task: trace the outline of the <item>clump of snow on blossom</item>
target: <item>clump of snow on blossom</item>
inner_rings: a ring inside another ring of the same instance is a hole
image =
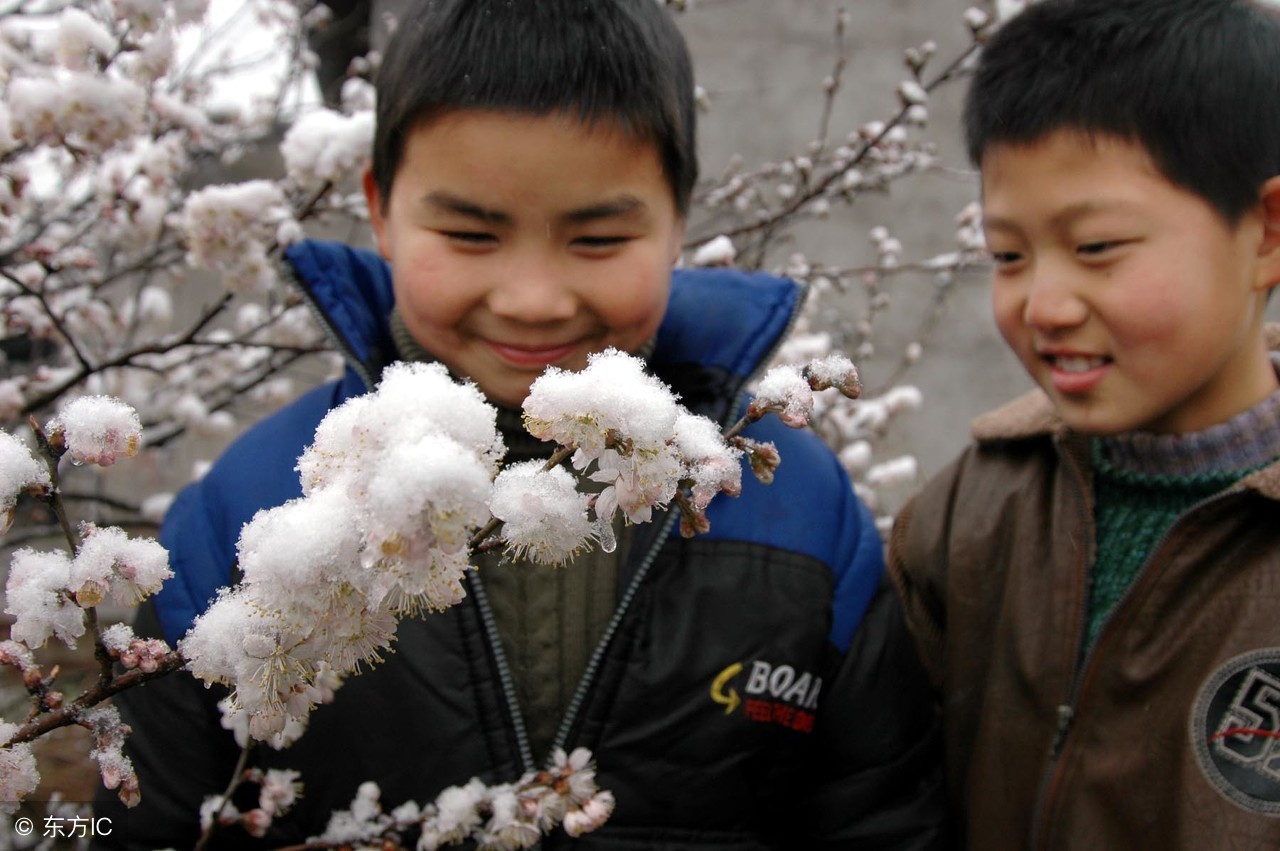
[[[686,464],[686,478],[693,480],[691,490],[695,507],[704,510],[715,495],[722,492],[734,497],[741,493],[742,451],[727,444],[718,425],[708,418],[684,412],[677,419],[674,431],[676,445]]]
[[[523,406],[526,427],[534,436],[576,449],[575,466],[584,467],[582,461],[597,456],[615,436],[622,436],[638,445],[648,447],[662,445],[672,433],[678,409],[676,398],[659,380],[644,372],[641,360],[614,349],[590,355],[587,367],[576,373],[552,367],[534,382]]]
[[[34,457],[22,439],[7,432],[0,431],[0,535],[5,534],[10,527],[17,499],[20,493],[30,488],[46,489],[52,486],[48,469]]]
[[[131,760],[123,754],[123,746],[129,729],[123,722],[116,707],[110,704],[101,704],[78,714],[78,721],[89,728],[93,741],[89,756],[98,763],[100,775],[105,788],[116,791],[121,801],[128,806],[134,806],[142,800],[138,782]]]
[[[873,454],[872,445],[867,440],[856,440],[847,444],[840,449],[838,455],[839,459],[846,470],[853,474],[858,474],[869,468]]]
[[[839,353],[835,353],[811,361],[803,368],[803,373],[813,390],[818,391],[835,388],[848,398],[855,398],[859,396],[862,389],[858,370],[849,358]]]
[[[505,449],[496,430],[496,411],[473,384],[453,382],[443,364],[397,363],[385,370],[377,392],[353,398],[328,413],[317,428],[315,439],[298,461],[304,495],[320,487],[339,486],[362,490],[368,477],[366,463],[406,435],[439,434],[456,441],[494,470]]]
[[[374,110],[376,104],[376,88],[366,80],[359,77],[350,77],[342,83],[340,94],[340,101],[344,110],[349,113],[355,113]]]
[[[606,552],[615,545],[611,517],[619,510],[631,524],[650,521],[653,509],[665,507],[676,495],[682,481],[693,481],[696,502],[704,506],[713,489],[733,491],[739,486],[728,459],[738,457],[718,438],[719,448],[710,449],[706,429],[697,429],[670,389],[645,371],[642,360],[610,348],[589,358],[587,367],[575,373],[551,367],[534,382],[524,403],[524,422],[530,434],[574,450],[571,463],[582,471],[595,462],[589,477],[606,485],[595,500],[596,534]],[[705,517],[699,517],[695,529],[705,529]]]
[[[754,398],[750,407],[754,416],[760,416],[767,412],[776,412],[783,423],[794,428],[804,427],[808,425],[814,406],[813,390],[798,368],[792,365],[781,365],[769,369],[757,384]]]
[[[57,416],[46,425],[45,430],[51,441],[58,434],[64,440],[68,456],[74,464],[93,464],[105,467],[114,464],[120,455],[134,457],[141,441],[141,425],[136,411],[126,403],[108,396],[83,396],[68,402]]]
[[[332,813],[325,830],[317,839],[319,841],[340,844],[372,839],[377,836],[385,826],[385,822],[380,818],[383,814],[380,799],[381,792],[376,783],[367,780],[358,787],[350,809]]]
[[[524,403],[524,419],[527,430],[535,436],[574,449],[573,465],[582,471],[594,460],[598,468],[590,477],[607,485],[596,498],[597,534],[607,552],[615,546],[610,522],[615,510],[621,510],[630,523],[648,522],[654,507],[665,505],[675,494],[683,467],[670,440],[680,408],[669,388],[643,371],[643,361],[611,348],[591,356],[585,369],[575,373],[551,367],[534,382]]]
[[[15,813],[22,799],[33,792],[39,784],[40,778],[35,757],[33,753],[31,743],[19,743],[0,748],[0,814],[10,814]],[[17,732],[18,726],[8,722],[0,721],[0,743],[8,742]]]
[[[73,560],[69,588],[82,606],[97,605],[107,594],[120,605],[134,605],[159,590],[164,581],[172,577],[167,550],[152,538],[129,538],[123,529],[86,524],[82,529],[83,542]]]
[[[11,637],[33,649],[41,647],[52,633],[74,650],[77,638],[85,633],[84,614],[67,593],[71,575],[71,560],[67,554],[60,552],[41,552],[26,547],[13,553],[5,589],[6,603],[5,612],[15,617],[10,633]]]
[[[727,267],[732,265],[736,257],[736,249],[731,239],[723,235],[719,235],[698,248],[691,259],[691,264],[696,267]]]
[[[234,292],[265,292],[277,279],[276,269],[268,256],[268,246],[275,238],[281,224],[293,217],[282,189],[275,181],[254,180],[238,184],[210,186],[189,195],[174,222],[184,235],[187,248],[187,262],[194,267],[216,269],[222,274],[224,283]]]
[[[547,471],[541,461],[527,461],[507,467],[496,478],[489,506],[493,515],[503,521],[502,533],[508,550],[523,558],[529,558],[540,563],[559,564],[568,561],[594,538],[594,527],[587,515],[588,497],[578,491],[576,478],[561,466]]]
[[[243,578],[237,589],[224,591],[181,643],[194,675],[234,687],[232,712],[247,715],[248,731],[255,739],[272,739],[306,716],[325,695],[325,677],[342,676],[379,659],[394,637],[396,618],[409,611],[444,609],[462,599],[469,535],[491,518],[487,505],[498,462],[505,450],[496,427],[496,412],[473,385],[453,382],[440,364],[396,364],[386,370],[377,391],[353,399],[327,414],[297,465],[305,496],[258,513],[243,529],[236,549]]]
[[[326,109],[319,109],[301,116],[293,123],[281,143],[280,150],[288,177],[299,185],[317,188],[327,183],[338,184],[361,174],[368,164],[373,139],[374,121],[372,112],[364,111],[348,116]]]

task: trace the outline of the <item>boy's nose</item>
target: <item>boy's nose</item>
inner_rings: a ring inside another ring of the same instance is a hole
[[[562,270],[549,262],[515,262],[506,269],[502,280],[494,283],[488,297],[488,307],[493,313],[515,321],[531,324],[553,322],[571,318],[577,310],[578,301]]]
[[[1031,279],[1024,304],[1023,319],[1028,326],[1044,330],[1051,330],[1070,327],[1080,324],[1087,318],[1088,308],[1086,303],[1075,290],[1067,273],[1060,269],[1047,268],[1036,270]]]

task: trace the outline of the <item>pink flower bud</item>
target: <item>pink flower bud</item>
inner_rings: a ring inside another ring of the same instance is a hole
[[[259,807],[244,813],[242,817],[242,823],[245,830],[252,836],[256,838],[264,837],[272,824],[273,818],[271,814]]]

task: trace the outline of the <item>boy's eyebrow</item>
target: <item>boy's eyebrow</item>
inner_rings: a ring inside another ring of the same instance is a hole
[[[1050,226],[1061,229],[1080,219],[1092,214],[1126,209],[1132,205],[1128,202],[1122,200],[1102,202],[1092,199],[1087,199],[1070,204],[1054,213],[1050,220]],[[1021,229],[1016,221],[999,216],[983,215],[984,228],[1008,231],[1016,231]]]
[[[625,194],[615,198],[570,211],[562,216],[565,222],[573,224],[580,224],[602,219],[623,217],[634,214],[643,212],[647,206],[640,198],[629,194]]]
[[[603,219],[627,217],[642,213],[648,208],[645,202],[632,194],[624,194],[617,197],[566,212],[559,218],[567,224],[581,224]],[[424,204],[452,213],[479,220],[489,224],[500,225],[510,224],[514,218],[507,212],[489,209],[450,192],[437,190],[429,193],[422,199]]]
[[[451,193],[443,191],[434,191],[427,194],[423,199],[424,205],[435,207],[442,210],[482,221],[491,224],[509,224],[513,218],[509,214],[501,211],[488,209]]]

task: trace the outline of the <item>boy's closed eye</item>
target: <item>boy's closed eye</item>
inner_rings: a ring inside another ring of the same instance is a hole
[[[496,243],[497,237],[493,234],[488,232],[470,231],[443,230],[439,232],[450,240],[470,245],[477,246]]]
[[[1008,266],[1013,265],[1021,261],[1023,256],[1020,252],[1012,251],[1002,251],[990,250],[988,253],[993,263],[998,266]]]
[[[630,241],[632,237],[621,235],[608,235],[604,236],[581,236],[572,240],[573,246],[591,252],[602,253],[618,247]]]

